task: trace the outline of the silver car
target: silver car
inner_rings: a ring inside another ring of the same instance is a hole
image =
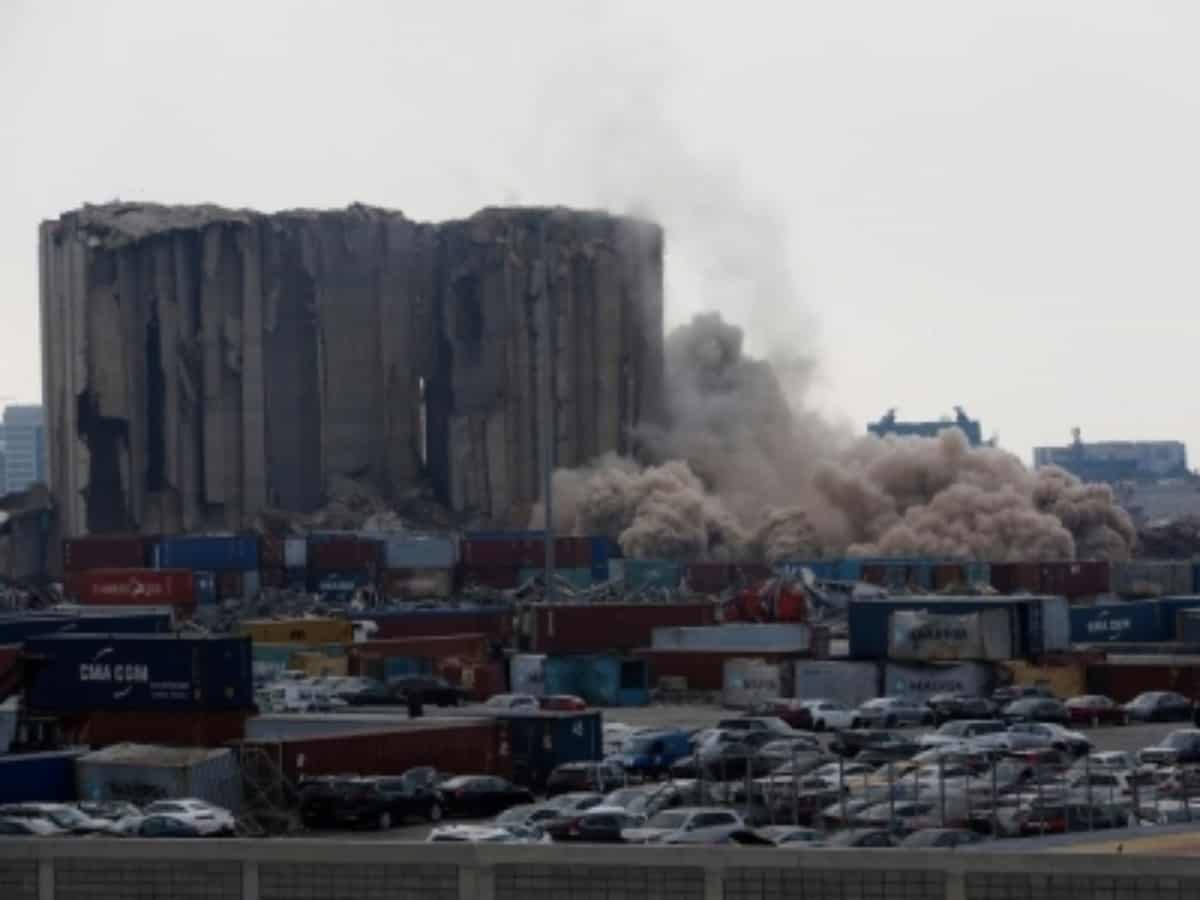
[[[902,697],[879,697],[865,702],[856,709],[852,725],[857,728],[870,727],[891,728],[906,725],[931,725],[934,720],[933,712],[925,705],[914,700]]]

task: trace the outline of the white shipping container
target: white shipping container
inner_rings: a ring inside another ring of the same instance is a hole
[[[1071,647],[1070,603],[1066,597],[1053,596],[1042,598],[1041,604],[1042,624],[1042,652],[1068,651]]]
[[[242,580],[242,594],[244,599],[254,599],[258,594],[261,587],[261,579],[260,572],[256,570],[251,570],[243,573]]]
[[[795,697],[808,700],[827,699],[852,707],[879,696],[880,678],[880,668],[877,663],[868,661],[834,660],[802,660],[794,663],[793,685]]]
[[[284,552],[285,568],[290,569],[303,569],[307,567],[307,538],[287,538],[284,542]]]
[[[126,801],[142,805],[161,799],[198,798],[235,813],[241,809],[242,785],[240,770],[235,753],[229,749],[171,747],[125,743],[114,745],[79,757],[76,761],[76,781],[80,799],[93,802]]]
[[[544,676],[544,670],[546,655],[542,654],[515,654],[510,659],[510,688],[513,693],[543,696],[545,691]]]
[[[811,631],[806,624],[774,623],[757,624],[738,623],[724,625],[657,628],[652,631],[652,649],[675,650],[753,652],[784,652],[807,653],[811,647]]]
[[[391,569],[451,569],[458,563],[458,545],[451,537],[423,535],[404,535],[384,537],[384,549],[385,567]]]
[[[994,681],[994,668],[990,663],[974,662],[963,662],[943,664],[924,664],[887,662],[884,667],[884,679],[883,688],[885,696],[903,696],[922,702],[939,693],[958,693],[982,697],[990,692]]]
[[[1007,660],[1014,657],[1011,613],[1008,609],[993,609],[958,615],[943,615],[924,610],[897,610],[889,616],[889,658],[897,660],[927,661],[946,660]]]
[[[723,668],[722,704],[728,708],[749,710],[770,699],[785,695],[784,671],[787,664],[769,663],[754,659],[730,659],[725,661]]]

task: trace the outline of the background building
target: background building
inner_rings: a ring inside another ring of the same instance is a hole
[[[252,527],[260,515],[313,512],[350,482],[392,503],[427,490],[462,522],[526,526],[546,465],[577,466],[608,451],[629,452],[637,424],[656,419],[663,380],[662,231],[652,224],[628,218],[556,208],[487,209],[463,221],[416,223],[395,212],[356,205],[340,211],[297,210],[270,215],[222,208],[111,204],[84,208],[43,224],[40,235],[43,380],[50,436],[51,483],[64,535],[133,530],[167,533]]]
[[[1074,429],[1072,443],[1066,446],[1034,448],[1034,467],[1053,465],[1058,466],[1085,480],[1110,483],[1131,480],[1154,480],[1189,476],[1185,444],[1177,441],[1082,442],[1079,429]]]
[[[935,421],[915,421],[911,422],[897,421],[895,408],[889,410],[879,421],[868,424],[867,429],[869,433],[882,437],[887,435],[933,437],[947,428],[956,427],[963,431],[971,446],[979,446],[983,445],[982,430],[979,421],[968,418],[962,407],[954,407],[956,416],[952,419],[948,418]]]
[[[3,435],[2,468],[4,493],[23,491],[35,483],[47,483],[45,419],[43,407],[36,405],[10,405],[3,411]]]

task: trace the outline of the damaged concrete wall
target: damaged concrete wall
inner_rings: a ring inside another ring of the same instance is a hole
[[[353,477],[389,499],[431,482],[442,500],[468,520],[522,525],[541,485],[541,400],[548,388],[556,403],[555,465],[575,466],[607,450],[628,451],[632,425],[657,418],[662,380],[662,234],[655,225],[605,214],[557,209],[487,209],[463,221],[432,225],[413,222],[398,213],[356,205],[342,211],[292,211],[271,215],[215,208],[112,204],[70,212],[41,228],[44,389],[50,435],[51,479],[65,535],[136,529],[159,532],[245,527],[264,509],[307,513],[323,505],[332,478]],[[546,303],[552,304],[553,331],[543,334]],[[542,363],[548,341],[553,364]]]

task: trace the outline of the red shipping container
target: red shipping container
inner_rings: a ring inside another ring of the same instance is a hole
[[[115,569],[144,568],[148,565],[147,539],[140,535],[97,535],[63,540],[63,559],[64,571],[68,573],[99,569]]]
[[[424,611],[398,615],[369,615],[358,617],[374,621],[378,628],[374,636],[375,640],[427,636],[456,636],[464,634],[485,634],[495,641],[506,641],[512,638],[513,612],[508,606],[488,610],[429,612]]]
[[[101,569],[69,574],[65,581],[66,591],[81,603],[88,605],[129,605],[190,606],[196,603],[193,572],[181,570]]]
[[[461,570],[462,581],[465,586],[472,584],[489,587],[499,590],[510,590],[518,587],[519,573],[519,568],[505,565],[464,565]]]
[[[287,584],[286,570],[275,568],[261,570],[261,578],[260,582],[262,587],[271,588],[282,588]]]
[[[243,582],[242,573],[237,571],[224,571],[216,573],[216,587],[218,599],[237,598],[243,597]]]
[[[251,710],[139,711],[94,711],[78,716],[71,716],[61,719],[63,735],[68,742],[98,747],[127,742],[199,747],[218,747],[244,738],[246,722]]]
[[[688,565],[685,570],[684,577],[688,586],[692,591],[702,593],[719,593],[731,587],[733,575],[731,566],[723,563],[694,563]]]
[[[952,587],[967,587],[967,572],[965,567],[959,564],[946,563],[933,566],[933,580],[932,585],[934,590],[939,591]]]
[[[462,561],[468,567],[524,568],[542,566],[545,562],[545,541],[539,538],[497,538],[493,539],[469,539],[462,543]],[[555,564],[557,568],[589,568],[592,564],[592,541],[587,537],[560,537],[555,539]]]
[[[1112,578],[1110,564],[1106,561],[1062,561],[1042,564],[1038,591],[1044,594],[1078,597],[1093,596],[1106,593],[1111,590]]]
[[[991,584],[999,593],[1008,594],[1021,592],[1036,593],[1041,593],[1041,570],[1038,563],[1020,562],[1022,563],[993,563],[990,568],[991,572]]]
[[[0,697],[6,697],[19,687],[20,677],[20,669],[17,662],[21,649],[21,644],[0,645]]]
[[[487,658],[490,640],[486,634],[472,633],[468,634],[437,636],[412,636],[404,638],[378,639],[355,643],[349,647],[348,654],[352,659],[356,656],[370,656],[382,659],[406,657],[415,658],[444,659],[454,657],[467,659],[482,660]]]
[[[507,725],[491,719],[465,719],[399,721],[376,732],[355,732],[271,741],[263,740],[246,741],[247,745],[260,747],[281,764],[284,774],[294,782],[304,775],[314,776],[353,773],[365,775],[399,775],[413,767],[432,766],[446,773],[487,774],[511,777],[512,767]]]
[[[317,541],[311,541],[308,550],[308,563],[311,570],[322,572],[356,572],[365,571],[373,574],[381,568],[382,546],[378,541],[349,538],[336,537]]]
[[[632,649],[650,645],[654,628],[677,626],[711,625],[716,622],[715,608],[712,603],[640,604],[597,603],[593,604],[555,604],[534,607],[535,625],[531,649],[535,653],[585,653]]]

